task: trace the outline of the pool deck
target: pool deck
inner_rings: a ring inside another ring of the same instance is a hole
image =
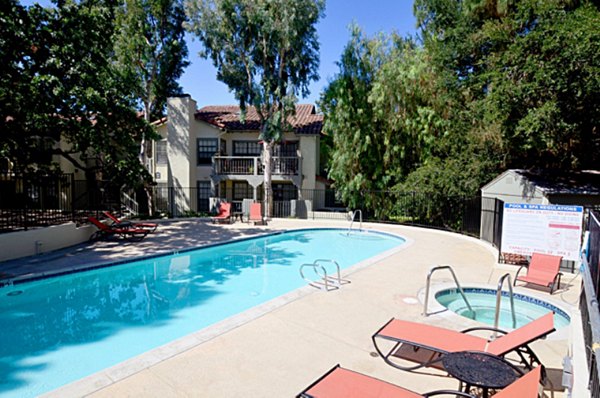
[[[437,389],[457,389],[458,382],[438,371],[429,369],[407,372],[391,368],[375,355],[371,335],[392,317],[436,325],[459,330],[478,324],[447,311],[424,317],[422,313],[426,275],[432,265],[451,264],[463,286],[486,285],[495,289],[500,277],[508,271],[513,277],[518,267],[497,263],[497,251],[486,243],[461,235],[428,229],[382,224],[363,224],[363,228],[398,234],[409,241],[399,249],[347,270],[343,273],[351,282],[338,290],[325,292],[307,286],[169,344],[49,393],[48,397],[112,397],[117,396],[176,397],[293,397],[336,364],[391,382],[421,393]],[[348,222],[330,221],[272,220],[267,227],[250,225],[238,222],[231,225],[214,225],[201,219],[162,222],[157,232],[140,242],[108,241],[89,243],[47,254],[0,263],[0,272],[5,278],[18,279],[63,272],[108,262],[168,252],[270,232],[313,227],[348,227]],[[550,397],[567,397],[561,386],[563,358],[574,350],[575,377],[583,377],[586,372],[580,318],[577,306],[581,283],[579,275],[565,274],[560,289],[551,296],[546,290],[517,286],[514,291],[541,298],[569,311],[572,319],[571,325],[552,334],[545,340],[534,342],[532,346],[546,367],[553,387],[546,387],[545,394]],[[439,272],[432,278],[432,289],[450,285],[450,273]],[[574,397],[589,397],[585,384],[575,381]]]

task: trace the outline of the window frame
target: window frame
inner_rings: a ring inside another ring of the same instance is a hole
[[[196,162],[198,166],[204,166],[212,164],[212,157],[219,153],[219,138],[202,138],[198,137],[196,141],[196,152],[197,162]],[[201,151],[201,148],[208,148],[208,150]],[[201,142],[205,143],[201,146]]]

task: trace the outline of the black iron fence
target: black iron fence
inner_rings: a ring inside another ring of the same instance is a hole
[[[600,214],[591,210],[588,219],[588,239],[583,249],[581,273],[582,273],[582,287],[579,305],[582,318],[583,332],[587,363],[589,371],[589,381],[588,386],[592,398],[600,398],[600,370],[598,367],[598,359],[600,356],[600,309],[598,305],[600,281],[598,279],[600,264]]]
[[[10,174],[0,174],[0,232],[6,232],[59,224],[71,221],[78,222],[85,222],[88,216],[99,213],[104,210],[120,209],[120,190],[109,183],[100,181],[87,181],[75,180],[74,176],[70,174],[63,175],[21,176]]]

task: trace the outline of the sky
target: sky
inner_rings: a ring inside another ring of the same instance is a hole
[[[403,36],[416,33],[416,21],[413,15],[413,0],[326,0],[325,17],[319,22],[317,29],[320,45],[320,64],[319,71],[320,79],[310,85],[310,95],[306,98],[299,98],[300,103],[316,103],[321,93],[339,69],[336,64],[340,59],[343,49],[350,37],[348,26],[354,21],[358,24],[369,37],[381,32],[390,33],[394,31]],[[186,39],[188,45],[190,65],[186,69],[179,82],[183,89],[184,93],[190,94],[197,102],[199,108],[208,105],[219,105],[236,104],[234,97],[226,85],[216,79],[216,70],[212,65],[212,61],[199,58],[198,53],[201,49],[201,44],[191,36],[187,34]],[[43,6],[53,5],[49,0],[22,0],[20,4],[29,5],[39,2]]]

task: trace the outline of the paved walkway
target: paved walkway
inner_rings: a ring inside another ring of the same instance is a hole
[[[368,266],[345,271],[352,283],[336,291],[325,293],[306,287],[254,309],[48,394],[59,397],[91,395],[95,397],[134,396],[163,397],[167,396],[188,397],[292,397],[337,363],[349,368],[398,384],[418,392],[457,387],[457,381],[436,371],[404,372],[391,368],[375,355],[370,336],[392,317],[434,324],[458,330],[477,324],[448,311],[427,317],[421,316],[424,285],[428,269],[435,264],[451,264],[464,285],[495,285],[502,274],[516,271],[516,267],[496,264],[496,251],[490,246],[475,239],[440,231],[389,225],[367,224],[363,227],[399,234],[410,240],[403,249]],[[157,233],[138,243],[98,242],[23,260],[0,263],[0,270],[14,278],[39,273],[49,273],[105,262],[170,251],[257,234],[288,229],[325,226],[348,227],[348,222],[320,221],[275,220],[266,227],[243,224],[215,225],[194,219],[164,223]],[[567,327],[532,345],[548,369],[555,391],[545,390],[556,397],[566,396],[561,390],[562,359],[569,351],[570,341],[579,339],[580,329]],[[574,305],[578,300],[580,281],[578,277],[566,274],[561,290],[550,296],[547,292],[520,287],[516,291],[543,298],[571,311],[576,326],[578,314]],[[447,285],[450,281],[449,275],[439,273],[432,286]]]

